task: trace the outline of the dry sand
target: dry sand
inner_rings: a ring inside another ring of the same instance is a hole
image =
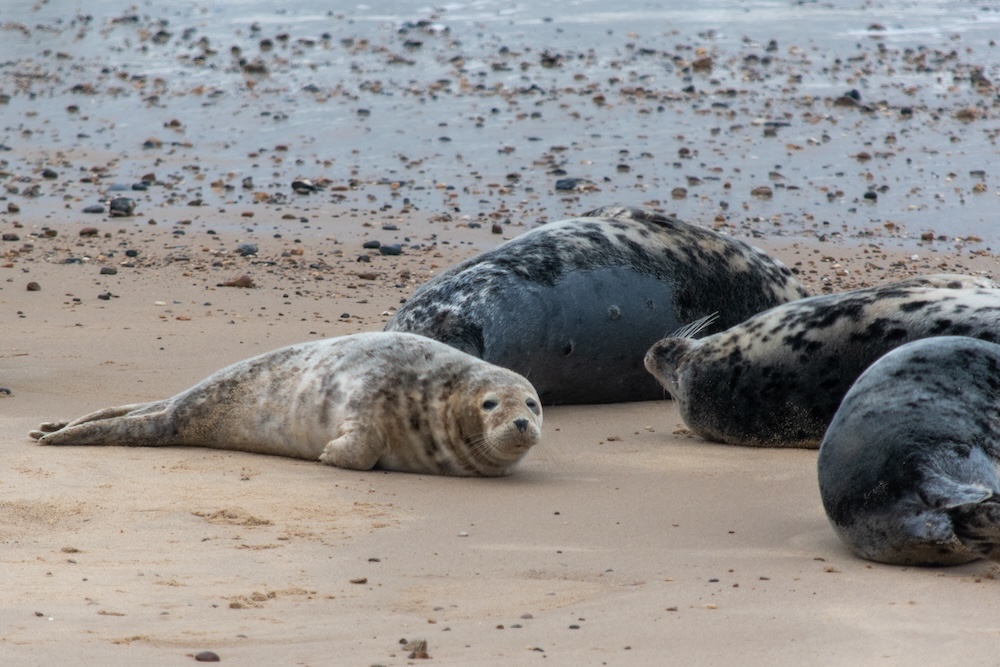
[[[430,657],[450,664],[649,664],[892,664],[996,658],[997,567],[987,562],[943,570],[880,566],[856,559],[843,548],[828,525],[817,492],[814,451],[745,449],[708,443],[687,434],[671,401],[546,408],[544,441],[509,478],[485,480],[338,470],[310,462],[193,448],[43,448],[25,435],[41,421],[75,416],[109,405],[171,396],[227,363],[294,341],[379,329],[408,284],[472,251],[429,246],[397,257],[376,256],[360,270],[377,272],[375,281],[356,278],[359,238],[282,257],[302,244],[263,238],[257,259],[222,255],[188,242],[189,261],[167,261],[177,243],[168,231],[134,233],[106,220],[98,237],[37,239],[33,251],[8,257],[1,296],[7,313],[0,359],[2,382],[13,394],[0,399],[0,541],[3,545],[0,651],[4,664],[50,664],[73,660],[87,664],[180,664],[207,649],[236,664],[407,664],[412,651],[403,641],[426,640]],[[807,279],[813,291],[872,283],[909,272],[997,269],[990,257],[971,267],[946,256],[923,261],[866,248],[798,246],[768,248]],[[124,238],[143,241],[143,268],[100,259]],[[215,286],[246,272],[257,282],[251,290]],[[330,267],[314,275],[286,266],[319,261],[322,252]],[[67,251],[95,259],[76,265],[55,261]],[[218,246],[233,249],[239,239],[222,233]],[[118,275],[100,275],[98,265],[118,265]]]

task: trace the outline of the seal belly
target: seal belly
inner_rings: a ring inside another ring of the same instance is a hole
[[[639,273],[627,267],[606,267],[565,273],[552,286],[523,280],[487,304],[488,312],[508,314],[504,317],[483,316],[484,360],[510,369],[528,378],[536,388],[543,404],[622,402],[665,398],[665,390],[644,370],[643,359],[646,351],[653,343],[682,326],[674,309],[674,291],[666,280]]]

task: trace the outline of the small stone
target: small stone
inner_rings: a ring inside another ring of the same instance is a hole
[[[360,578],[356,578],[350,579],[350,583],[353,584],[366,584],[368,581],[367,577],[358,577]]]
[[[308,194],[316,191],[317,187],[310,179],[297,179],[292,182],[292,189],[299,194]]]
[[[103,267],[99,270],[101,275],[117,275],[118,272],[116,268],[112,267]]]
[[[124,197],[119,197],[111,200],[109,207],[111,217],[127,217],[132,216],[136,207],[136,203],[133,199]]]
[[[368,249],[377,249],[381,247],[381,242],[376,240],[371,240],[363,242],[363,248]]]
[[[237,252],[241,257],[253,256],[257,255],[258,251],[258,245],[253,243],[240,243],[237,247]]]
[[[558,179],[555,184],[555,190],[560,191],[570,191],[575,190],[579,183],[579,179],[572,178]]]
[[[58,178],[58,173],[50,168],[45,168],[42,173],[42,177],[46,179],[54,179]]]
[[[379,246],[379,252],[383,255],[398,255],[402,254],[402,246],[399,244],[387,244]]]
[[[219,286],[224,287],[253,288],[255,284],[252,278],[247,275],[243,275],[238,278],[221,283]]]
[[[79,232],[79,236],[84,237],[93,237],[99,235],[99,230],[94,227],[83,227]]]
[[[220,662],[221,660],[220,656],[214,652],[210,651],[204,651],[197,653],[194,657],[195,661],[206,662]]]
[[[12,233],[5,233],[0,237],[3,241],[8,242],[13,242],[20,241],[19,235]]]
[[[139,251],[132,249],[130,249],[125,251],[125,255],[128,257],[133,258],[138,256],[139,255]]]
[[[39,283],[32,281],[27,284],[27,291],[40,291],[41,289]]]
[[[7,209],[8,213],[14,214],[19,213],[21,209],[19,205],[13,202],[8,202]]]
[[[102,205],[92,205],[84,208],[83,211],[84,213],[93,214],[103,214],[105,211],[105,207]]]
[[[503,233],[503,229],[502,225],[498,224],[493,224],[491,230],[492,234],[501,234]]]

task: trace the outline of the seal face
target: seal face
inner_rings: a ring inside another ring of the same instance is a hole
[[[651,344],[688,322],[716,312],[721,313],[715,331],[731,326],[764,309],[808,295],[785,266],[750,245],[676,219],[640,209],[607,206],[574,219],[548,223],[448,269],[419,288],[386,325],[386,330],[419,333],[526,376],[533,383],[545,404],[618,402],[664,398],[664,391],[642,369],[642,356]]]
[[[507,474],[541,438],[542,416],[539,398],[527,379],[432,340],[412,334],[379,332],[358,334],[289,346],[228,366],[184,392],[166,400],[105,409],[69,422],[46,423],[29,435],[45,445],[78,445],[201,446],[316,460],[339,467],[360,470],[373,468],[461,476],[497,476]]]
[[[818,458],[818,478],[823,504],[835,532],[858,556],[879,562],[909,565],[951,565],[1000,554],[1000,345],[964,337],[937,337],[909,343],[885,355],[864,372],[848,392],[821,442]]]
[[[938,274],[875,287],[803,299],[767,310],[728,330],[697,340],[679,337],[665,338],[649,348],[644,366],[672,395],[688,428],[706,439],[740,445],[788,447],[816,447],[849,386],[871,363],[890,350],[911,341],[934,336],[963,335],[990,341],[1000,339],[1000,290],[969,288],[973,284],[993,284],[978,278]]]

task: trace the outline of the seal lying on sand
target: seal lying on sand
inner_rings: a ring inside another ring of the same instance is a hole
[[[378,332],[360,334],[289,346],[229,366],[175,397],[161,401],[105,409],[69,422],[48,423],[29,434],[45,445],[78,445],[199,446],[309,459],[348,469],[367,470],[376,467],[410,472],[468,476],[497,476],[507,474],[540,439],[542,422],[540,403],[532,385],[523,377],[432,340],[411,334]]]
[[[385,330],[417,333],[439,340],[487,361],[513,370],[530,379],[545,404],[618,402],[664,398],[664,391],[642,370],[642,357],[651,344],[683,325],[717,311],[722,314],[716,330],[731,326],[762,310],[808,295],[784,265],[745,243],[670,217],[638,209],[610,207],[589,212],[582,217],[546,224],[448,269],[418,289],[388,323]]]
[[[665,338],[651,347],[645,359],[646,367],[672,395],[688,428],[706,439],[749,446],[816,447],[849,386],[871,363],[890,350],[912,340],[942,335],[965,335],[986,340],[1000,340],[1000,290],[969,288],[973,285],[994,285],[980,278],[942,275],[917,278],[875,287],[799,300],[765,311],[728,330],[699,340],[681,337]]]
[[[890,564],[953,565],[984,557],[997,559],[1000,549],[1000,345],[964,337],[939,337],[910,343],[885,355],[864,372],[846,395],[821,444],[818,459],[818,476],[822,500],[831,523],[842,540],[860,557]]]

